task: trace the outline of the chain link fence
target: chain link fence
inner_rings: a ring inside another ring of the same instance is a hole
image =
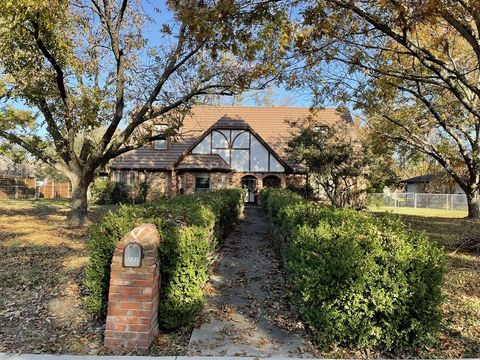
[[[435,209],[454,210],[460,210],[464,211],[467,210],[467,200],[465,194],[444,194],[422,193],[373,193],[368,195],[368,203],[370,206],[383,207],[415,208]]]

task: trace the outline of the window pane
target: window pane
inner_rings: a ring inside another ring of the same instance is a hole
[[[168,145],[166,137],[161,137],[163,138],[154,141],[153,145],[154,149],[160,150],[164,150],[167,149]],[[155,125],[155,136],[162,135],[163,135],[168,127],[168,125],[164,124],[159,124]]]
[[[236,130],[238,131],[232,131],[233,148],[249,148],[249,140],[250,136],[249,132],[243,132]]]
[[[121,171],[117,171],[116,182],[126,183],[128,179],[128,171],[120,170]]]
[[[270,171],[275,172],[284,172],[285,170],[284,168],[273,155],[270,154]]]
[[[133,171],[129,173],[130,177],[130,184],[132,184],[132,185],[137,183],[137,179],[138,173]]]
[[[219,132],[221,132],[226,138],[229,144],[230,142],[231,144],[231,140],[232,140],[230,136],[231,136],[231,130],[219,130]]]
[[[209,190],[210,186],[210,177],[208,173],[198,173],[197,175],[196,173],[195,184],[195,188],[196,192],[207,191]]]
[[[154,149],[161,150],[167,149],[167,140],[165,139],[154,140]]]
[[[228,144],[227,138],[221,133],[217,131],[213,131],[212,134],[212,148],[221,148],[226,149],[229,147]]]
[[[209,134],[192,150],[192,153],[197,154],[209,154],[211,149],[211,138],[210,134]]]
[[[233,170],[240,171],[249,171],[249,161],[250,151],[248,150],[232,150],[232,157],[231,166]]]
[[[267,149],[253,136],[251,138],[251,154],[252,160],[251,167],[251,171],[268,171],[268,159],[269,153]]]
[[[230,150],[224,149],[226,150],[218,149],[212,149],[212,154],[217,154],[221,156],[229,165],[230,163]]]

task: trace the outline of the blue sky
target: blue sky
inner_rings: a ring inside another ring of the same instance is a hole
[[[242,100],[242,105],[249,106],[259,106],[258,98],[267,97],[272,101],[272,105],[277,106],[311,107],[312,102],[311,93],[306,89],[288,90],[283,86],[275,86],[263,92],[246,93],[241,96]],[[165,5],[165,1],[161,0],[144,0],[143,5],[144,11],[153,18],[155,24],[145,27],[144,35],[149,38],[150,44],[158,43],[160,39],[158,31],[159,25],[164,23],[171,24],[175,21],[172,14]],[[237,103],[239,98],[235,99],[224,97],[223,102],[227,104]]]
[[[234,98],[228,97],[221,99],[222,104],[227,105],[262,106],[268,105],[279,106],[310,107],[312,103],[311,95],[308,89],[288,90],[283,86],[276,86],[264,91],[251,93],[246,93]],[[161,38],[159,30],[162,24],[166,23],[174,26],[175,21],[170,11],[165,7],[165,1],[148,0],[144,0],[142,4],[145,13],[153,18],[153,21],[145,26],[143,33],[148,40],[150,45],[159,44],[166,39]],[[9,104],[20,109],[28,110],[29,108],[25,106],[20,102],[10,101]],[[40,129],[40,135],[46,135],[45,127],[43,125]],[[39,116],[39,123],[42,123],[42,118]],[[266,103],[261,99],[267,99]],[[36,108],[31,110],[37,112]]]

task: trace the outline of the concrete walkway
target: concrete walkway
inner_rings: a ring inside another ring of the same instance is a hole
[[[225,240],[220,259],[209,280],[210,294],[202,316],[202,323],[193,331],[188,350],[189,356],[233,356],[256,357],[313,357],[313,347],[302,337],[304,330],[287,301],[284,281],[278,258],[268,236],[268,228],[263,212],[255,207],[246,207],[245,218]]]
[[[4,353],[0,353],[0,360],[258,360],[258,358],[250,357],[198,357],[176,356],[165,356],[161,357],[151,356],[110,356],[88,355],[60,355],[38,354],[24,354]],[[279,358],[275,360],[286,360]],[[290,358],[287,360],[295,360]]]

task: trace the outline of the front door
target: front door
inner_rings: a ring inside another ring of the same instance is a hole
[[[246,176],[241,179],[242,188],[246,190],[247,194],[246,195],[245,202],[248,203],[252,203],[250,204],[256,203],[257,185],[257,178],[253,176]]]

